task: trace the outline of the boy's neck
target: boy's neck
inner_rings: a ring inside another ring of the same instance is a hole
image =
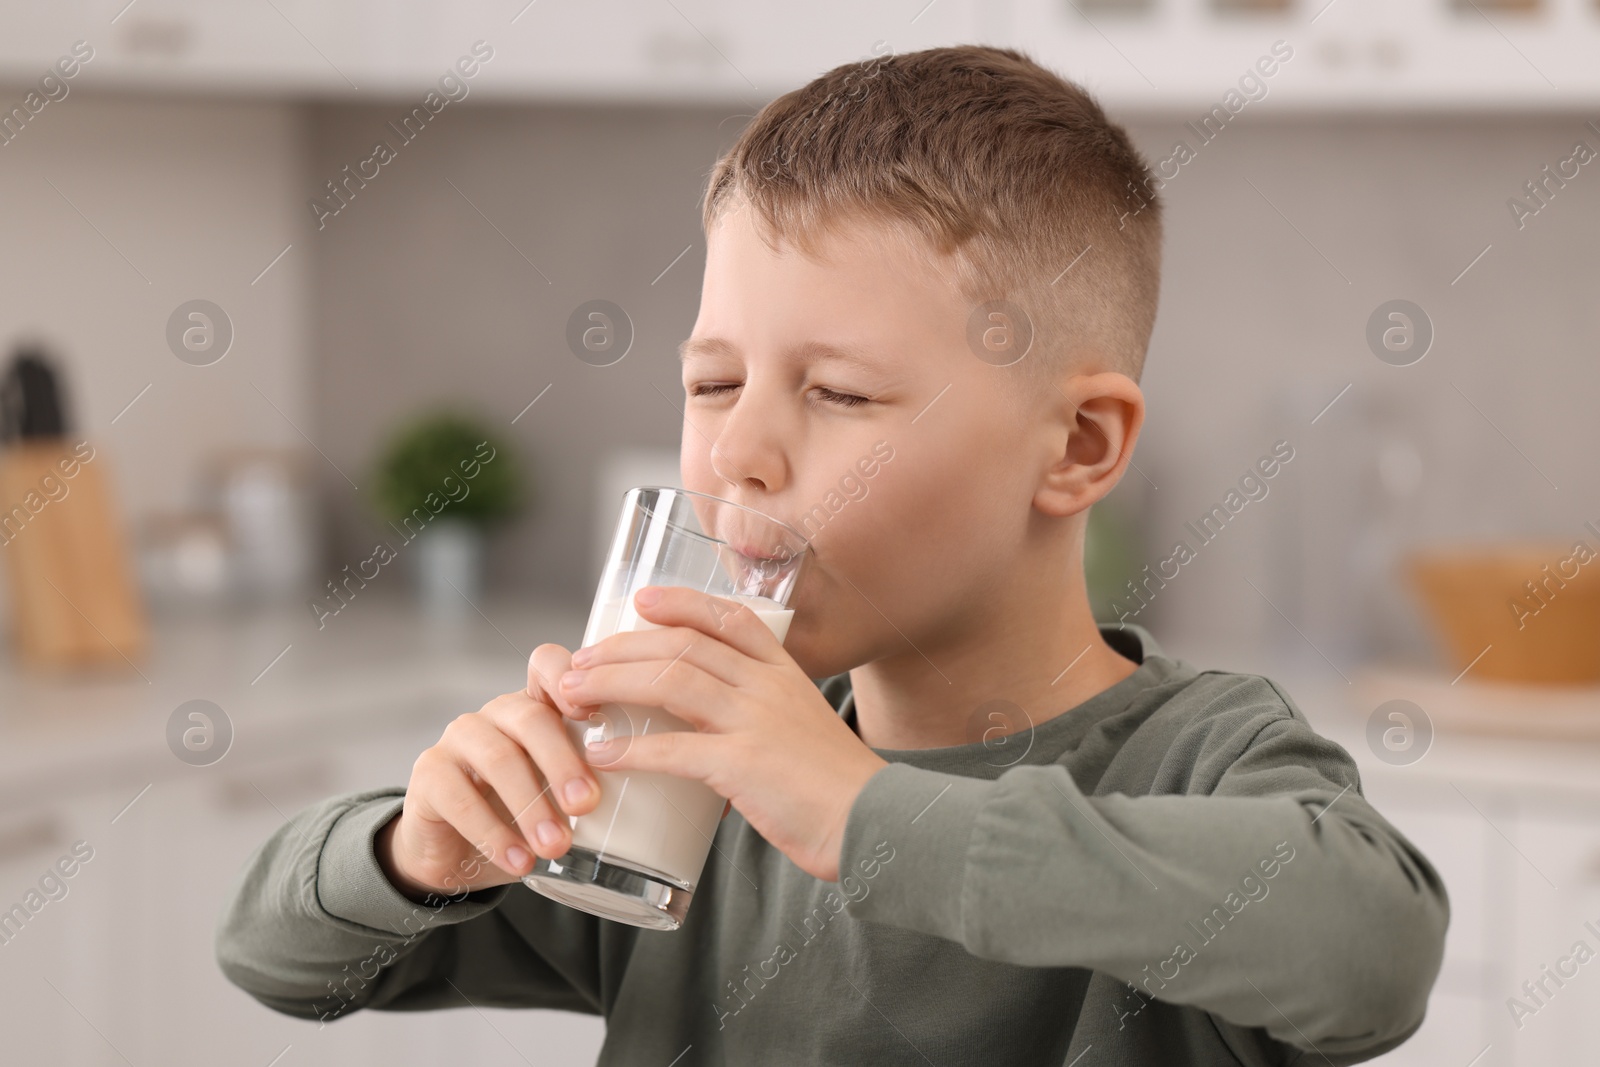
[[[1080,555],[1066,553],[1057,573],[1046,573],[1027,565],[1012,569],[1018,578],[1009,588],[993,590],[978,613],[964,607],[965,617],[949,629],[956,638],[942,644],[919,640],[918,646],[850,670],[857,731],[865,745],[881,749],[918,749],[964,745],[984,739],[982,706],[1002,699],[1022,710],[1018,728],[1035,727],[1073,708],[1132,674],[1139,666],[1118,653],[1102,638],[1088,604]]]

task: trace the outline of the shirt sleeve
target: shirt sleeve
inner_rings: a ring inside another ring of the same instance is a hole
[[[872,891],[851,905],[853,915],[955,940],[976,956],[1024,965],[1084,967],[1124,980],[1148,997],[1198,1008],[1239,1026],[1264,1029],[1274,1040],[1337,1062],[1355,1062],[1398,1044],[1418,1028],[1441,961],[1449,908],[1442,881],[1427,860],[1362,797],[1355,763],[1339,745],[1317,735],[1264,678],[1256,680],[1269,699],[1229,713],[1228,724],[1202,740],[1178,738],[1192,749],[1183,759],[1221,764],[1218,774],[1175,795],[1085,795],[1063,764],[1015,766],[991,781],[891,762],[870,779],[849,812],[841,853],[841,880],[858,872],[873,878]]]
[[[387,881],[372,844],[377,831],[402,810],[404,789],[386,788],[332,797],[301,812],[260,845],[240,873],[215,932],[215,955],[224,976],[265,1005],[284,1014],[327,1022],[357,1009],[408,1010],[467,1006],[542,1007],[600,1014],[597,930],[587,915],[568,908],[519,908],[519,919],[544,917],[531,932],[527,922],[512,922],[500,907],[513,890],[535,895],[513,884],[416,903]]]

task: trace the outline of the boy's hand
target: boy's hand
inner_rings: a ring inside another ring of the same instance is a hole
[[[401,813],[382,828],[374,839],[375,853],[387,877],[404,895],[419,901],[429,892],[452,896],[516,881],[531,869],[533,854],[551,859],[566,854],[571,844],[567,817],[593,811],[600,793],[592,770],[578,752],[562,719],[563,703],[550,689],[570,663],[570,653],[557,643],[536,647],[529,660],[526,689],[496,697],[476,712],[459,716],[447,726],[440,740],[415,760]],[[582,783],[583,794],[575,797],[566,791],[573,782]]]
[[[575,671],[561,677],[559,693],[577,719],[587,718],[596,704],[621,703],[661,708],[696,727],[694,731],[653,733],[621,738],[589,750],[594,764],[606,770],[658,771],[700,780],[727,799],[763,837],[809,875],[836,882],[846,817],[865,782],[887,762],[864,745],[755,613],[743,605],[689,588],[650,586],[661,595],[654,605],[635,598],[640,617],[664,628],[617,633],[573,655]]]

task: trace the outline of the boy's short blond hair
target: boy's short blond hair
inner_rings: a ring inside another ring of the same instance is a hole
[[[1034,343],[1017,365],[1058,372],[1092,349],[1095,369],[1117,370],[1139,380],[1160,294],[1161,208],[1146,164],[1127,136],[1083,89],[1010,48],[959,45],[844,64],[764,106],[712,170],[701,209],[706,232],[732,202],[751,204],[767,244],[776,250],[776,235],[811,253],[815,235],[850,221],[881,222],[952,258],[957,286],[974,307],[999,298],[1021,308],[1031,322]]]

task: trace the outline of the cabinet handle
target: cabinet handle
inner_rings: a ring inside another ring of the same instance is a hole
[[[38,852],[64,849],[66,844],[66,834],[58,814],[49,813],[24,822],[0,829],[0,863],[10,862]]]

